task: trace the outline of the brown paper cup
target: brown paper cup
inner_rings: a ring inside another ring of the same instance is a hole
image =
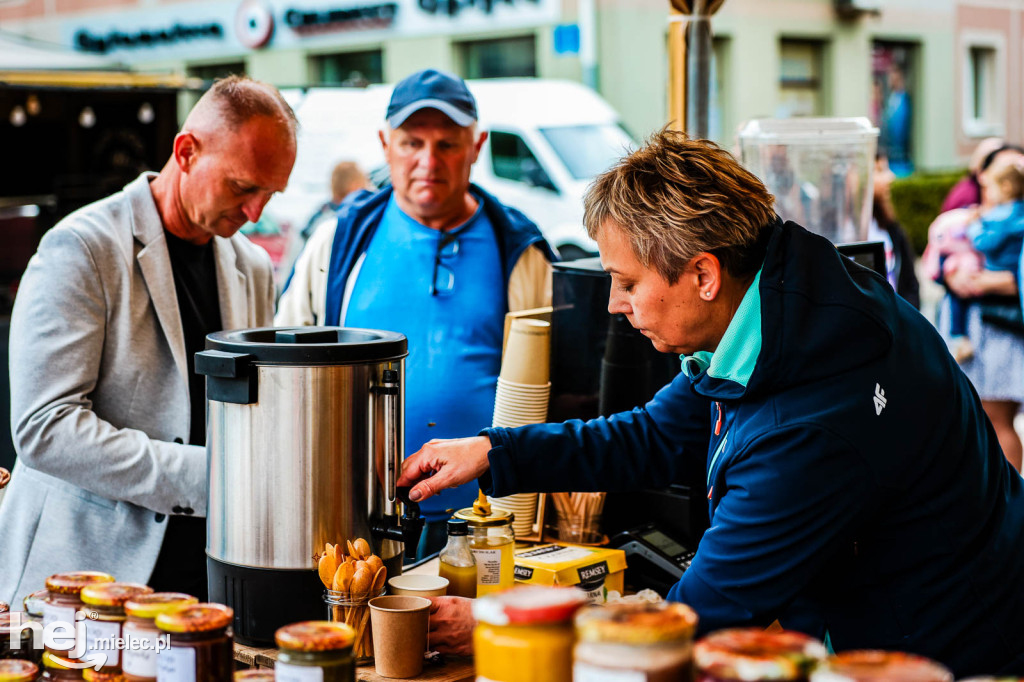
[[[388,579],[388,594],[393,595],[400,595],[426,597],[439,596],[445,596],[449,583],[448,579],[440,576],[415,574],[404,574]]]
[[[374,598],[369,602],[371,614],[375,668],[378,675],[390,678],[407,678],[419,675],[422,671],[427,642],[430,601],[422,597],[400,595],[396,596],[389,595]]]
[[[550,381],[550,323],[539,320],[525,318],[513,320],[507,342],[504,350],[500,375],[506,381],[535,385],[546,384]]]

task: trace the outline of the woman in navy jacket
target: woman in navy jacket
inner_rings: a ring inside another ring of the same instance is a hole
[[[486,431],[477,438],[431,442],[406,462],[400,485],[414,485],[412,500],[476,478],[488,494],[564,490],[625,490],[680,481],[698,468],[705,481],[712,521],[690,567],[667,596],[696,608],[704,631],[736,625],[766,625],[775,620],[828,638],[835,649],[880,648],[915,652],[943,661],[959,676],[977,673],[1024,674],[1024,490],[1021,478],[1004,459],[978,397],[931,325],[879,276],[841,257],[827,240],[774,217],[772,195],[727,153],[710,143],[664,131],[596,180],[586,199],[586,223],[613,281],[609,312],[624,314],[660,351],[681,354],[684,371],[646,406],[607,418]],[[457,650],[466,605],[451,601],[436,604],[438,638]]]

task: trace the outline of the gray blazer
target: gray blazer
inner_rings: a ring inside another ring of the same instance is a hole
[[[188,510],[205,517],[207,505],[206,455],[203,447],[184,445],[190,430],[190,407],[182,326],[164,231],[148,184],[154,174],[144,174],[118,193],[69,215],[45,235],[22,280],[13,311],[10,336],[11,423],[18,460],[0,510],[0,600],[17,605],[27,593],[43,588],[46,577],[58,571],[102,570],[122,581],[146,583],[152,572],[172,510]],[[274,285],[267,253],[238,234],[230,239],[213,239],[220,310],[225,329],[272,325]]]

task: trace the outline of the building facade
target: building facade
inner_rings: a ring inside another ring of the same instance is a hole
[[[450,70],[469,78],[528,76],[575,79],[592,85],[619,110],[629,131],[639,138],[667,124],[669,2],[665,0],[0,0],[0,29],[84,53],[105,55],[140,69],[171,70],[206,79],[238,71],[281,86],[391,82],[427,65]],[[882,142],[894,165],[907,171],[961,166],[978,140],[994,135],[1020,142],[1024,137],[1024,0],[728,0],[713,20],[714,44],[710,136],[731,147],[737,128],[752,116],[869,116],[882,130]]]

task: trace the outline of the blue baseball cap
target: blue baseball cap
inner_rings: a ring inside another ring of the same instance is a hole
[[[394,129],[399,127],[414,113],[422,109],[431,108],[439,110],[459,126],[468,127],[478,119],[475,100],[462,79],[452,74],[434,69],[425,69],[409,76],[395,86],[387,111],[386,118],[389,125]]]

